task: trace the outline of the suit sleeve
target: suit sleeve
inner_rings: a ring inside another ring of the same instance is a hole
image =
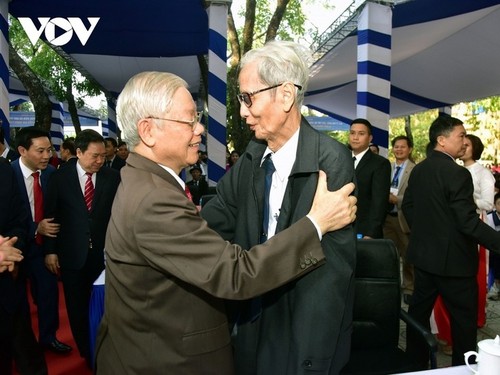
[[[44,201],[44,218],[54,218],[54,222],[59,223],[61,222],[57,215],[59,190],[59,185],[58,183],[59,177],[63,170],[58,170],[52,174],[48,182],[47,188]],[[56,254],[56,239],[54,238],[44,236],[43,246],[44,252],[47,256],[47,254]]]
[[[26,248],[28,224],[29,219],[27,210],[22,200],[19,189],[13,169],[6,164],[1,166],[0,164],[2,185],[0,189],[2,192],[0,205],[2,218],[0,218],[2,225],[0,232],[1,235],[10,237],[17,236],[18,240],[15,246],[24,252]]]
[[[137,211],[137,217],[142,218],[134,224],[134,237],[141,253],[152,267],[198,287],[219,298],[232,299],[246,299],[262,294],[283,284],[311,270],[324,263],[324,255],[314,226],[308,218],[304,218],[287,230],[278,234],[264,244],[253,247],[249,252],[237,245],[233,245],[219,237],[198,214],[193,205],[179,194],[175,196],[165,189],[156,189],[143,199]]]
[[[413,221],[413,200],[412,183],[413,173],[409,178],[407,187],[404,194],[403,201],[401,207],[405,218],[409,228],[411,229]]]
[[[469,172],[465,168],[454,175],[452,179],[453,183],[450,184],[450,200],[449,198],[450,208],[454,215],[455,220],[457,224],[457,229],[464,234],[473,238],[479,243],[496,252],[500,252],[500,232],[497,232],[481,220],[478,215],[476,210],[476,206],[473,200],[473,187],[472,178]]]
[[[376,228],[382,228],[388,211],[388,199],[390,188],[390,181],[391,169],[390,162],[386,159],[381,159],[381,160],[376,169],[374,170],[372,178],[372,199],[370,205],[370,209],[369,213],[370,217],[369,224],[369,228],[366,233],[363,234],[374,238],[378,236]]]

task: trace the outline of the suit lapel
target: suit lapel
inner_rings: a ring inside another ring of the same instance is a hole
[[[369,159],[371,158],[372,154],[370,150],[369,149],[361,159],[358,164],[356,168],[356,171],[360,171],[362,169],[369,163]]]
[[[22,198],[25,204],[25,205],[28,209],[30,220],[33,221],[32,213],[30,207],[29,199],[28,194],[26,189],[26,185],[19,163],[20,163],[20,159],[19,158],[12,162],[12,165],[15,173],[18,185],[22,192],[21,193]]]

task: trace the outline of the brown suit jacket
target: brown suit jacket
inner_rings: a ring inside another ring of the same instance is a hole
[[[410,177],[411,172],[415,166],[415,163],[410,160],[408,160],[405,168],[401,177],[401,182],[399,186],[397,198],[398,220],[402,231],[406,234],[410,234],[410,229],[407,223],[405,218],[401,207],[403,202],[404,194],[408,185],[409,175]]]
[[[106,253],[107,257],[105,311],[97,342],[97,374],[214,374],[221,375],[234,374],[229,330],[223,299],[246,299],[262,294],[287,282],[324,263],[324,257],[315,227],[308,218],[302,219],[287,230],[276,235],[266,243],[247,251],[220,238],[199,215],[195,205],[188,200],[178,182],[165,170],[153,162],[132,152],[127,159],[127,166],[122,169],[122,181],[116,194],[106,240]]]

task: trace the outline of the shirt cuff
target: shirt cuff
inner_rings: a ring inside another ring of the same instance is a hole
[[[309,215],[306,215],[306,216],[312,223],[316,229],[320,242],[322,239],[322,234],[319,226],[315,220]]]

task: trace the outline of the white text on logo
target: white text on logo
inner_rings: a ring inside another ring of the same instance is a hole
[[[68,43],[73,36],[73,30],[84,47],[100,19],[99,17],[92,17],[86,18],[90,24],[88,30],[80,18],[74,17],[63,18],[59,17],[54,18],[44,17],[39,17],[38,20],[40,24],[39,28],[36,27],[31,19],[26,17],[19,17],[18,19],[25,31],[31,43],[35,45],[44,30],[45,32],[45,37],[47,41],[56,46],[62,46]],[[64,33],[56,37],[56,26],[64,31]]]

